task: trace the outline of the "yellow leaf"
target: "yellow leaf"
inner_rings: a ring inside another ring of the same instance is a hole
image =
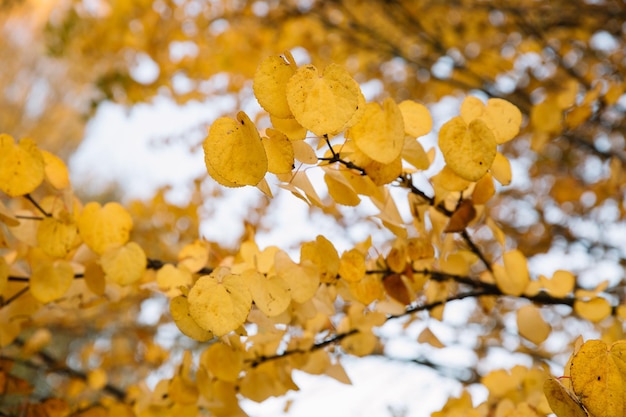
[[[555,101],[549,99],[532,107],[530,115],[530,121],[534,128],[541,132],[550,133],[557,133],[563,128],[562,123],[562,110]]]
[[[193,319],[189,313],[189,306],[187,298],[181,295],[174,298],[170,301],[170,313],[176,325],[183,334],[195,340],[202,342],[207,341],[213,338],[213,334],[209,331],[202,328]]]
[[[193,280],[192,274],[188,269],[181,265],[177,266],[170,264],[166,264],[156,272],[156,281],[160,290],[166,293],[168,297],[174,297],[181,294],[179,287],[187,287],[191,285]]]
[[[472,193],[472,201],[477,205],[482,205],[488,202],[491,197],[495,194],[495,189],[493,180],[493,176],[488,173],[478,181]]]
[[[361,113],[364,99],[359,86],[356,82],[344,68],[334,63],[326,67],[321,77],[315,65],[307,65],[300,67],[290,79],[287,85],[287,100],[292,113],[300,125],[319,136],[327,135],[333,136],[353,124]]]
[[[556,415],[558,417],[588,417],[587,413],[577,397],[563,386],[557,379],[550,377],[545,381],[543,389],[549,404],[552,410]]]
[[[301,246],[300,255],[300,262],[309,261],[315,264],[318,268],[323,282],[334,282],[339,269],[340,262],[338,253],[333,245],[328,239],[321,235],[318,235],[315,241],[305,243]]]
[[[317,163],[318,159],[314,149],[309,144],[304,141],[293,141],[292,144],[294,151],[294,158],[299,161],[305,164],[313,165]]]
[[[476,119],[467,124],[458,115],[442,126],[439,135],[439,145],[447,165],[459,176],[469,181],[478,181],[490,168],[496,155],[496,142],[494,134],[482,119]]]
[[[427,343],[437,348],[444,348],[445,346],[427,326],[420,334],[418,337],[418,342],[421,343]]]
[[[406,100],[401,102],[398,106],[403,118],[405,133],[415,138],[425,135],[431,131],[433,122],[429,111],[426,106],[411,100]]]
[[[551,330],[551,326],[545,322],[539,309],[533,305],[526,305],[517,310],[517,324],[520,335],[537,345],[541,344],[550,334]]]
[[[511,103],[505,100],[497,98],[490,98],[487,102],[482,118],[486,123],[488,127],[494,131],[495,137],[497,144],[502,144],[514,138],[519,132],[522,121],[522,115],[519,109]]]
[[[396,159],[388,163],[381,163],[375,160],[361,167],[365,170],[366,175],[370,177],[374,183],[379,186],[387,184],[397,179],[402,174],[402,161],[400,154]]]
[[[39,301],[43,303],[47,303],[61,298],[67,291],[70,287],[74,279],[74,272],[69,262],[63,261],[58,261],[54,263],[39,261],[34,267],[29,281],[31,294]]]
[[[143,250],[136,242],[130,242],[125,245],[112,248],[106,251],[101,257],[100,262],[103,270],[107,278],[116,283],[123,286],[132,284],[140,280],[143,276],[146,269],[147,259]]]
[[[79,234],[88,247],[98,254],[103,254],[108,248],[112,246],[125,244],[128,240],[133,224],[132,218],[129,214],[119,203],[113,202],[108,203],[102,208],[98,202],[90,202],[84,208],[79,219],[78,224]]]
[[[15,197],[30,193],[38,187],[42,182],[44,178],[44,162],[41,153],[32,139],[20,139],[19,144],[15,144],[14,139],[10,136],[6,134],[0,134],[0,189],[10,196]]]
[[[191,413],[176,413],[172,408],[172,414],[183,417],[184,416],[188,416],[197,415],[197,409],[195,406],[197,402],[199,394],[198,388],[194,382],[185,376],[176,374],[171,380],[168,389],[168,395],[171,400],[178,404],[191,406]]]
[[[304,260],[299,264],[294,263],[285,252],[280,251],[275,254],[275,269],[277,276],[281,278],[287,283],[293,300],[298,303],[304,303],[313,297],[319,286],[320,280],[320,275],[319,270],[313,262]]]
[[[101,266],[97,262],[93,261],[86,264],[84,272],[84,280],[88,288],[95,294],[100,296],[104,295],[105,291],[106,283],[104,272]]]
[[[356,300],[365,305],[368,305],[374,301],[383,299],[385,292],[385,288],[379,275],[371,274],[367,274],[360,280],[356,282],[349,282],[350,293],[354,296]]]
[[[419,170],[425,170],[429,167],[431,162],[427,154],[422,146],[419,141],[409,136],[408,135],[405,139],[403,148],[401,154],[402,159],[403,159],[414,167]]]
[[[240,187],[246,185],[256,185],[265,176],[268,166],[268,160],[259,134],[254,124],[244,112],[239,112],[236,120],[226,117],[219,118],[211,126],[207,136],[203,143],[203,147],[205,158],[205,164],[210,175],[220,184],[229,187]]]
[[[215,377],[223,381],[232,382],[236,382],[244,365],[244,356],[242,351],[237,350],[232,347],[220,342],[216,342],[207,348],[200,356],[200,365],[205,367]]]
[[[518,250],[512,250],[503,255],[505,275],[500,274],[496,274],[496,283],[503,292],[508,295],[518,296],[522,294],[530,281],[526,257]]]
[[[55,189],[64,189],[70,185],[69,172],[64,162],[57,156],[45,150],[40,150],[43,157],[45,178]]]
[[[8,286],[9,266],[4,258],[5,257],[0,256],[0,297],[4,298],[5,292]]]
[[[357,206],[361,201],[349,182],[338,171],[331,169],[325,170],[324,180],[327,186],[329,194],[337,204],[348,206]]]
[[[268,171],[275,174],[279,174],[290,173],[294,168],[294,149],[292,143],[284,134],[277,130],[271,129],[267,129],[266,132],[269,137],[263,137],[262,141],[268,160]]]
[[[108,381],[108,377],[106,371],[101,368],[97,368],[92,370],[88,372],[87,377],[87,383],[89,387],[94,390],[100,390],[105,386]]]
[[[179,252],[177,257],[179,265],[183,266],[193,273],[197,272],[207,265],[209,258],[209,251],[205,242],[198,240],[186,245]]]
[[[611,306],[607,300],[600,297],[595,297],[586,301],[576,299],[574,303],[574,310],[576,314],[583,318],[595,323],[602,321],[611,314]]]
[[[261,106],[269,113],[279,118],[287,118],[292,117],[291,111],[287,102],[286,91],[288,81],[295,72],[296,68],[280,56],[270,56],[261,62],[254,76],[253,83],[253,87],[254,93]]]
[[[431,181],[436,189],[440,189],[453,192],[458,191],[463,191],[468,188],[471,183],[467,180],[461,177],[454,172],[448,165],[444,165],[441,171],[433,177],[432,176]]]
[[[357,356],[366,356],[372,353],[376,347],[378,340],[374,334],[370,331],[364,331],[364,330],[342,339],[340,344],[342,348],[346,353]]]
[[[483,102],[478,98],[474,96],[466,96],[463,101],[460,108],[460,115],[465,123],[468,124],[472,121],[484,115],[485,111],[485,106]]]
[[[400,156],[404,143],[404,124],[402,114],[396,103],[391,98],[387,98],[383,103],[382,107],[376,103],[367,103],[364,110],[364,114],[356,124],[347,132],[346,136],[353,140],[356,147],[371,159],[384,164],[390,163]]]
[[[503,155],[499,152],[497,152],[491,167],[491,172],[493,176],[500,184],[505,185],[509,185],[512,179],[512,175],[511,166],[509,160]]]
[[[245,322],[252,304],[252,297],[243,279],[239,276],[231,274],[228,268],[218,267],[211,274],[200,277],[190,291],[188,298],[190,315],[203,329],[211,331],[217,336],[222,336],[239,327]]]
[[[21,223],[20,222],[14,215],[4,204],[1,200],[0,202],[0,221],[10,227],[14,227],[19,225]]]
[[[340,277],[348,282],[358,282],[364,277],[366,272],[365,259],[365,255],[360,251],[356,249],[351,249],[351,250],[344,252],[341,257],[340,262],[339,273]]]
[[[293,382],[290,377],[283,369],[278,367],[276,363],[272,361],[263,363],[258,366],[247,371],[240,382],[239,389],[240,394],[247,398],[256,402],[261,402],[272,396],[280,396],[285,394],[291,389],[297,389],[297,387]]]
[[[269,276],[267,277],[255,270],[247,270],[242,274],[242,278],[246,283],[251,293],[254,303],[263,313],[269,317],[273,317],[278,315],[285,311],[291,302],[291,298],[288,285],[282,278],[275,276]]]
[[[562,270],[557,270],[549,280],[544,277],[540,277],[542,284],[550,295],[561,298],[567,296],[573,291],[575,283],[575,277],[571,272]]]
[[[570,368],[570,373],[574,392],[592,417],[622,417],[626,415],[626,341],[619,341],[609,347],[603,341],[597,340],[586,341],[573,358]]]
[[[306,136],[307,130],[299,124],[297,120],[292,118],[278,118],[270,114],[270,120],[274,128],[287,136],[289,140],[296,142],[303,140]]]
[[[73,218],[66,213],[66,215],[61,215],[59,219],[52,217],[45,217],[39,224],[37,231],[37,238],[40,248],[47,254],[51,256],[60,258],[65,257],[74,246],[78,235],[78,228]]]

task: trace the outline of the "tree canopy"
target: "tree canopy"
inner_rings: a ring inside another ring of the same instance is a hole
[[[168,0],[56,1],[16,0],[1,3],[0,142],[0,416],[245,416],[241,400],[262,401],[297,389],[293,372],[325,375],[350,384],[342,358],[389,355],[381,327],[397,321],[405,332],[419,332],[417,343],[445,350],[461,347],[474,353],[468,366],[451,369],[434,358],[416,358],[410,362],[447,373],[467,387],[478,383],[489,392],[485,401],[475,405],[467,388],[431,416],[524,417],[620,417],[626,415],[626,246],[624,176],[626,8],[623,2],[515,1],[228,1]],[[65,161],[83,137],[85,124],[105,101],[130,106],[165,96],[181,104],[227,95],[237,100],[237,111],[208,120],[192,149],[203,154],[207,173],[195,181],[192,197],[184,204],[172,204],[162,189],[146,200],[111,201],[72,187]],[[282,195],[335,223],[338,230],[367,226],[370,236],[343,248],[323,233],[293,248],[259,245],[255,238],[264,217],[289,215],[276,209],[272,198]],[[244,220],[244,231],[235,247],[203,238],[199,227],[226,192],[237,193],[244,187],[257,187],[259,207]],[[523,358],[527,365],[501,366],[494,361],[500,351]],[[150,324],[139,318],[146,301],[164,307]],[[460,302],[465,308],[461,326],[448,316]],[[158,333],[175,325],[171,346],[164,346]],[[163,367],[175,370],[154,385],[147,383]],[[443,118],[433,114],[441,103],[455,103]]]

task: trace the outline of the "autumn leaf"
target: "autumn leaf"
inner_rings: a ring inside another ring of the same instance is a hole
[[[557,379],[550,377],[545,381],[543,389],[550,406],[556,415],[558,417],[587,417],[589,416],[584,407],[574,393],[565,388]]]
[[[254,76],[253,85],[254,94],[262,107],[269,113],[279,118],[288,118],[293,117],[287,101],[286,91],[287,83],[296,70],[295,63],[286,61],[285,59],[279,56],[270,56],[261,62]],[[293,61],[293,56],[290,60]]]
[[[118,203],[114,202],[108,203],[103,206],[96,202],[90,202],[84,208],[78,221],[78,228],[80,236],[90,249],[99,254],[103,254],[107,249],[113,246],[125,244],[128,240],[133,224],[132,218],[127,211]]]
[[[130,285],[139,281],[143,276],[146,269],[147,260],[144,250],[135,242],[129,242],[125,245],[111,248],[102,254],[100,262],[106,277],[119,285]]]
[[[0,134],[0,189],[10,196],[13,197],[30,193],[41,184],[44,179],[44,158],[33,140],[29,139],[21,139],[18,144],[14,144],[14,139],[10,136],[6,134]]]

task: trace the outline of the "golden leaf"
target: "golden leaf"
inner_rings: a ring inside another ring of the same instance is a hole
[[[290,79],[287,85],[287,100],[292,113],[300,125],[319,136],[333,136],[356,122],[364,104],[364,99],[359,86],[356,82],[344,68],[334,63],[326,67],[321,77],[315,65],[307,65],[300,67]]]
[[[254,124],[244,112],[239,112],[236,120],[226,117],[219,118],[211,125],[208,134],[203,143],[203,147],[205,158],[205,164],[210,175],[220,184],[229,187],[239,187],[247,185],[255,185],[261,181],[267,172],[268,160],[259,134]]]
[[[48,255],[61,258],[66,256],[75,245],[78,234],[78,228],[73,218],[66,214],[58,219],[54,217],[45,217],[39,224],[37,231],[37,238],[40,248]]]
[[[228,268],[219,267],[210,274],[200,277],[190,291],[188,296],[189,310],[190,315],[198,325],[204,329],[212,332],[217,336],[222,336],[236,329],[244,323],[250,310],[252,302],[252,297],[243,279],[239,276],[231,274]]]
[[[41,261],[38,261],[34,267],[29,281],[31,294],[39,301],[43,303],[47,303],[61,298],[67,291],[70,287],[74,279],[74,272],[69,262],[63,261],[58,261],[54,263]]]
[[[552,410],[556,415],[558,417],[588,417],[588,414],[575,394],[566,389],[561,382],[554,378],[550,377],[545,381],[543,389],[549,404]]]
[[[433,122],[428,108],[422,104],[411,100],[405,100],[398,104],[398,107],[401,112],[404,124],[405,133],[415,138],[425,135],[431,131]]]
[[[213,338],[213,333],[200,327],[191,316],[189,312],[189,306],[187,298],[181,295],[174,298],[170,302],[170,313],[176,325],[183,334],[195,340],[202,342],[207,341]]]
[[[301,261],[301,264],[297,264],[291,260],[285,252],[280,251],[275,254],[275,269],[277,276],[285,281],[289,288],[293,300],[299,303],[304,303],[313,297],[319,286],[320,280],[320,275],[319,270],[313,262],[305,260]]]
[[[291,141],[280,131],[273,129],[267,129],[266,132],[269,137],[263,137],[262,141],[268,160],[268,171],[275,174],[279,174],[290,173],[294,168],[294,148]]]
[[[254,303],[263,313],[269,317],[273,317],[278,315],[285,311],[291,302],[291,297],[288,285],[282,278],[275,276],[266,276],[255,270],[247,270],[241,275],[250,290]]]
[[[64,162],[57,156],[45,150],[40,150],[43,157],[45,178],[53,187],[60,190],[70,186],[69,172]]]
[[[135,242],[130,242],[123,246],[114,247],[106,251],[102,256],[100,260],[101,265],[106,277],[116,283],[123,286],[132,284],[140,280],[143,276],[146,270],[147,260],[146,256],[142,248]]]
[[[602,321],[611,314],[611,305],[606,299],[599,297],[595,297],[588,300],[575,300],[574,305],[574,311],[581,317],[595,323]]]
[[[339,274],[341,278],[349,282],[358,282],[364,277],[366,272],[365,259],[365,255],[360,251],[356,249],[352,249],[343,253],[340,260]]]
[[[551,331],[551,327],[543,318],[539,309],[533,305],[526,305],[517,310],[517,324],[520,335],[537,345],[541,344],[549,336]]]
[[[254,93],[261,106],[269,113],[279,118],[289,118],[293,116],[287,102],[286,91],[288,81],[295,72],[295,66],[289,63],[283,58],[279,56],[270,56],[261,62],[254,76],[253,83],[253,87]]]
[[[200,365],[205,367],[212,375],[221,380],[231,382],[237,381],[244,364],[244,359],[243,352],[225,344],[217,342],[208,347],[200,356]]]
[[[109,247],[125,244],[128,240],[133,224],[132,218],[126,210],[119,203],[113,202],[108,203],[102,208],[98,202],[90,202],[84,208],[78,222],[78,227],[80,236],[90,249],[99,254],[103,254]]]
[[[15,144],[14,139],[10,136],[6,134],[0,134],[0,189],[12,197],[20,196],[31,192],[41,184],[44,179],[44,161],[42,156],[34,141],[30,139],[20,139],[19,144]]]

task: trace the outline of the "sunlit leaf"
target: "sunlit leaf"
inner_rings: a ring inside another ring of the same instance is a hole
[[[266,152],[268,161],[268,171],[272,173],[279,174],[288,173],[292,171],[294,167],[294,149],[292,143],[284,134],[277,130],[271,129],[267,129],[266,132],[268,137],[262,137],[262,143]]]
[[[33,268],[32,274],[29,281],[31,294],[39,301],[43,303],[54,301],[62,297],[67,291],[71,285],[74,279],[74,272],[69,262],[63,261],[58,261],[53,263],[49,262],[38,262]]]
[[[223,343],[215,343],[210,346],[201,354],[200,361],[200,365],[204,366],[212,375],[219,379],[224,381],[235,382],[237,381],[244,365],[244,356],[242,352],[234,348]]]
[[[242,278],[246,283],[249,289],[255,304],[261,311],[269,317],[277,316],[286,310],[291,301],[291,297],[288,285],[283,279],[277,276],[271,276],[267,277],[257,271],[249,270],[242,274]]]
[[[44,161],[41,153],[32,139],[21,139],[18,144],[15,144],[14,139],[10,136],[6,134],[0,134],[0,189],[10,196],[13,197],[30,193],[41,184],[44,179]]]
[[[517,324],[520,335],[537,345],[541,344],[550,335],[551,327],[543,318],[539,309],[533,305],[526,305],[517,310]]]
[[[107,249],[113,246],[125,244],[128,240],[133,224],[132,219],[127,210],[118,203],[113,202],[109,203],[102,207],[99,203],[91,202],[84,207],[78,222],[78,227],[80,236],[90,249],[99,254],[103,254]]]
[[[427,107],[420,103],[410,100],[403,100],[398,106],[403,118],[405,133],[415,138],[425,135],[431,131],[432,127],[432,118]]]
[[[48,151],[41,150],[42,158],[43,156],[45,178],[51,185],[57,189],[64,189],[70,185],[69,172],[63,160]]]
[[[62,216],[58,219],[54,217],[46,217],[40,222],[37,231],[37,238],[40,248],[46,253],[54,257],[65,257],[75,245],[78,234],[78,227],[73,218],[66,214]]]
[[[106,277],[112,281],[120,285],[130,285],[140,280],[143,276],[146,269],[147,260],[144,250],[135,242],[130,242],[125,245],[112,248],[106,251],[102,256],[100,262]]]
[[[286,92],[287,84],[290,78],[295,72],[296,68],[280,56],[270,56],[261,62],[254,76],[253,85],[254,94],[262,107],[269,113],[279,118],[287,118],[292,117],[291,111],[287,102]]]
[[[204,329],[199,326],[191,316],[189,312],[189,304],[187,298],[181,295],[173,298],[170,302],[170,313],[178,329],[185,335],[195,340],[202,342],[207,341],[213,338],[212,332]]]
[[[543,389],[550,406],[557,417],[588,417],[588,414],[575,394],[566,389],[559,381],[551,377],[545,381]]]

